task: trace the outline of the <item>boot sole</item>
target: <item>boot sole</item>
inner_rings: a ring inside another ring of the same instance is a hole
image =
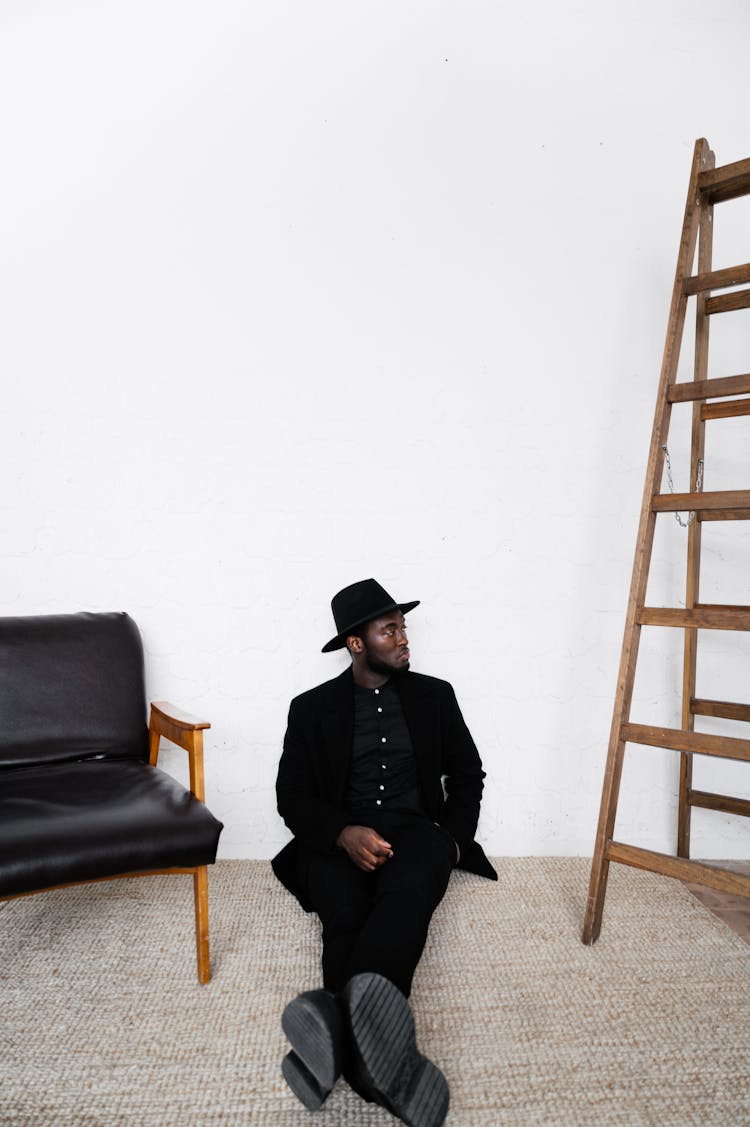
[[[410,1127],[442,1127],[449,1105],[449,1092],[447,1082],[442,1072],[417,1050],[413,1017],[408,1001],[393,983],[377,974],[361,974],[350,980],[344,994],[359,1071],[374,1098]]]
[[[330,998],[330,1007],[325,1002],[325,1008],[308,995],[300,995],[287,1005],[282,1015],[282,1028],[296,1055],[314,1079],[320,1089],[327,1095],[333,1087],[341,1071],[341,1038],[340,1017],[335,1010],[336,1002]]]
[[[290,1052],[282,1061],[281,1070],[289,1088],[301,1103],[310,1111],[318,1111],[329,1094],[329,1090],[323,1091],[315,1078],[295,1052]]]

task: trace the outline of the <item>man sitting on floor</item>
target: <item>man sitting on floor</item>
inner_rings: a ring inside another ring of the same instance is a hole
[[[484,775],[478,752],[448,682],[411,672],[404,616],[419,602],[398,603],[372,578],[338,591],[331,602],[337,633],[322,652],[348,647],[353,663],[343,674],[292,700],[277,781],[278,810],[295,837],[273,860],[274,872],[308,912],[315,909],[322,923],[324,988],[299,995],[286,1008],[281,1022],[292,1047],[281,1067],[292,1092],[312,1111],[321,1106],[342,1070],[352,1087],[367,1100],[377,1102],[412,1127],[440,1127],[448,1108],[448,1086],[441,1071],[417,1051],[408,999],[433,912],[440,903],[455,865],[496,880],[497,876],[475,839]]]

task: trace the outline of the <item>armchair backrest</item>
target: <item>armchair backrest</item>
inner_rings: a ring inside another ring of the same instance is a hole
[[[88,758],[148,758],[148,748],[142,643],[138,629],[127,613],[87,613],[0,618],[0,768]]]

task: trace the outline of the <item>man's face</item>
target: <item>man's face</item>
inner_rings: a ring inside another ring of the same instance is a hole
[[[403,613],[397,610],[369,622],[364,628],[364,658],[371,671],[391,676],[408,670],[410,657]]]

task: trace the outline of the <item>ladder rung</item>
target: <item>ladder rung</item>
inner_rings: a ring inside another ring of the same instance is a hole
[[[707,380],[691,381],[670,385],[667,398],[670,403],[684,402],[750,393],[750,374],[743,374],[735,376],[718,378]]]
[[[713,511],[702,513],[698,513],[696,519],[702,522],[733,521],[750,520],[750,512],[741,510],[713,510]]]
[[[698,188],[708,202],[716,203],[724,201],[750,193],[750,158],[739,161],[702,172],[698,174]]]
[[[746,704],[698,698],[694,698],[691,703],[691,712],[695,715],[701,715],[750,722],[750,705]]]
[[[628,723],[624,723],[620,730],[621,738],[627,742],[679,751],[706,755],[750,762],[750,741],[731,737],[711,735],[684,730]]]
[[[700,415],[702,421],[721,418],[745,416],[750,415],[750,399],[740,399],[719,403],[702,403]]]
[[[712,611],[743,611],[750,610],[750,606],[743,604],[717,604],[700,602],[695,604],[695,608],[699,610]]]
[[[730,311],[736,311],[750,307],[750,289],[746,289],[714,297],[708,298],[705,304],[705,313],[708,315]]]
[[[652,500],[652,511],[657,512],[693,511],[702,512],[718,509],[750,511],[750,490],[738,490],[734,491],[724,491],[689,493],[657,494]]]
[[[605,850],[605,855],[608,860],[673,877],[684,881],[702,884],[729,893],[750,897],[750,877],[721,868],[636,847],[610,840]]]
[[[750,282],[750,262],[721,270],[708,272],[684,278],[682,284],[683,294],[692,295],[707,291]]]
[[[691,806],[750,817],[750,801],[734,797],[699,791],[690,791],[689,800]]]
[[[637,613],[636,620],[641,625],[709,629],[750,630],[750,607],[721,607],[697,605],[694,609],[642,607]]]

